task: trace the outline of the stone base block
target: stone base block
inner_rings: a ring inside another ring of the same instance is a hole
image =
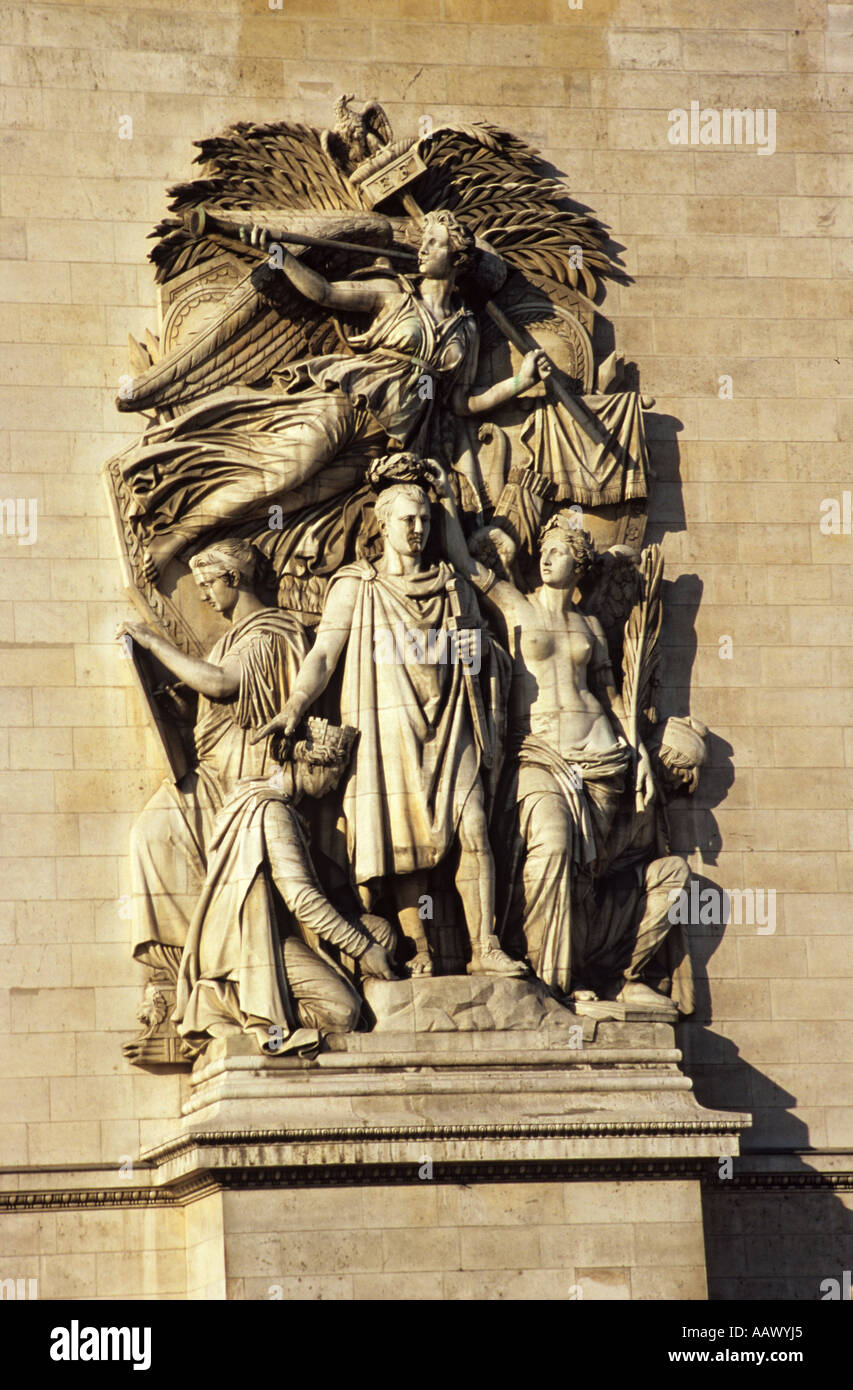
[[[195,1065],[180,1134],[148,1156],[157,1163],[161,1181],[182,1183],[212,1168],[240,1166],[242,1153],[253,1150],[252,1165],[292,1168],[371,1163],[399,1166],[416,1162],[427,1137],[436,1161],[456,1164],[593,1161],[624,1158],[700,1160],[735,1153],[747,1116],[702,1109],[692,1094],[692,1083],[682,1072],[671,1023],[599,1021],[575,1016],[530,981],[457,978],[371,983],[367,991],[379,1025],[372,1031],[328,1038],[327,1049],[314,1059],[260,1054],[251,1039],[240,1034],[213,1042]]]
[[[718,1156],[736,1154],[747,1116],[702,1109],[681,1069],[672,1022],[580,1019],[531,981],[459,977],[370,983],[366,994],[376,1022],[372,1031],[328,1038],[326,1050],[313,1059],[259,1054],[252,1040],[241,1035],[215,1042],[195,1065],[179,1133],[145,1155],[155,1187],[183,1204],[205,1203],[217,1229],[195,1243],[188,1287],[204,1296],[232,1298],[341,1299],[650,1299],[707,1297],[699,1177]]]
[[[491,1181],[465,1186],[440,1181],[423,1165],[424,1176],[408,1184],[320,1187],[270,1191],[227,1190],[222,1196],[221,1223],[227,1298],[255,1300],[511,1300],[566,1301],[701,1299],[707,1298],[699,1182],[687,1180],[528,1182]],[[201,1267],[194,1282],[203,1298],[206,1281]]]

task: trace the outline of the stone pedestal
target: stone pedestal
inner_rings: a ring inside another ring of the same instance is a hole
[[[179,1134],[143,1157],[153,1164],[156,1185],[205,1211],[205,1234],[190,1284],[203,1296],[262,1297],[706,1297],[699,1180],[719,1156],[736,1154],[748,1116],[700,1108],[681,1069],[672,1023],[653,1019],[602,1022],[570,1013],[529,982],[459,978],[368,985],[375,1026],[372,1032],[339,1036],[314,1060],[262,1055],[243,1037],[213,1043],[196,1066]]]

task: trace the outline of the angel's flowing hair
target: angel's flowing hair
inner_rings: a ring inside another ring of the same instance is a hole
[[[540,549],[548,535],[556,533],[561,541],[566,545],[575,562],[575,572],[578,578],[590,571],[595,565],[598,557],[590,533],[578,528],[574,520],[576,514],[572,512],[572,522],[563,510],[554,514],[541,530],[539,539]]]
[[[468,270],[476,249],[474,234],[447,209],[439,209],[428,212],[423,219],[422,232],[428,227],[442,226],[448,231],[448,242],[453,253],[454,269],[458,272],[463,273]]]

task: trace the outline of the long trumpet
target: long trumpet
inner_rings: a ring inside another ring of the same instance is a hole
[[[251,228],[235,214],[211,213],[201,205],[184,214],[184,224],[193,235],[206,237],[225,246],[236,239],[259,259],[269,260],[268,252],[249,243]],[[548,359],[548,371],[543,375],[553,394],[591,440],[600,447],[608,448],[619,458],[619,453],[608,431],[603,428],[598,420],[566,387],[553,363]],[[277,241],[306,246],[341,250],[411,262],[417,260],[417,252],[396,248],[380,247],[287,231],[279,227],[265,226],[271,237]],[[525,354],[539,347],[526,328],[516,326],[493,301],[489,300],[484,307],[499,329],[521,354]],[[264,225],[256,220],[252,226]]]
[[[188,230],[195,236],[204,236],[221,242],[238,240],[260,257],[268,260],[268,252],[249,244],[248,237],[254,224],[246,224],[233,214],[212,213],[200,205],[184,215],[184,222]],[[310,235],[284,229],[268,227],[269,232],[275,241],[313,247],[342,250],[373,256],[380,255],[393,260],[417,261],[417,252],[398,248],[390,248]]]

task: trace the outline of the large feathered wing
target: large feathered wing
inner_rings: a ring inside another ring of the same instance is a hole
[[[344,350],[331,315],[297,294],[285,277],[264,262],[248,273],[238,285],[220,301],[214,320],[134,379],[130,387],[116,402],[120,410],[163,412],[178,409],[228,386],[256,383],[293,360],[311,355]]]
[[[581,608],[584,614],[597,618],[605,632],[613,673],[622,670],[624,642],[627,622],[642,593],[642,581],[638,552],[624,546],[618,545],[600,552],[595,566],[581,581]]]

